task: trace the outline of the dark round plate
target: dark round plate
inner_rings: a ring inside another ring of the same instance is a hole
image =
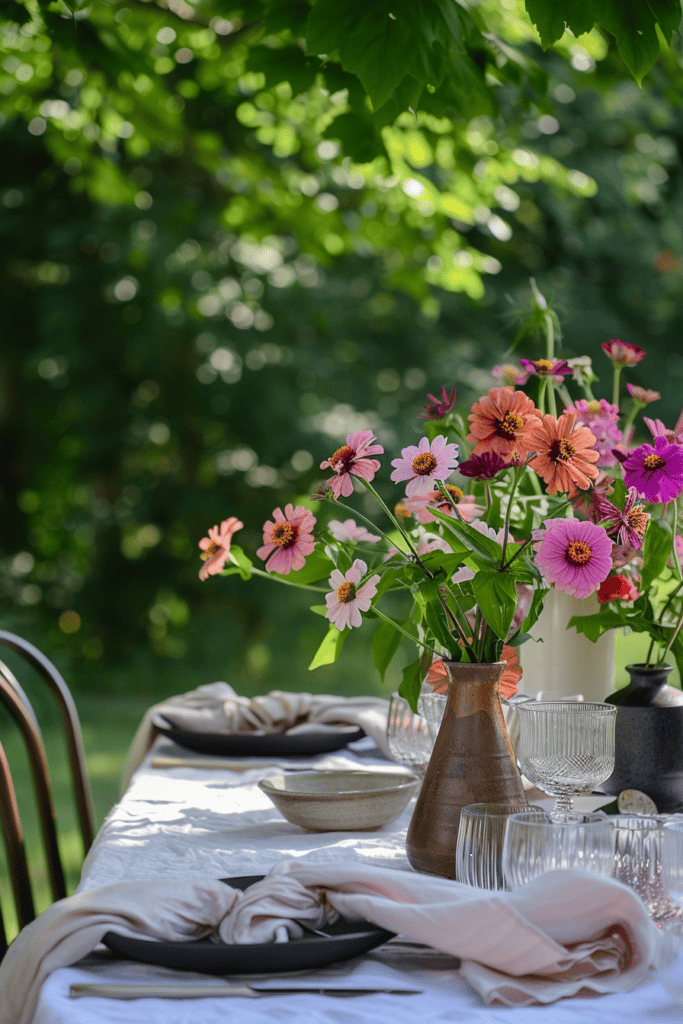
[[[201,733],[178,728],[158,713],[153,719],[153,724],[159,732],[181,746],[206,754],[234,756],[235,755],[260,756],[309,755],[339,750],[351,742],[362,738],[365,734],[362,729],[351,725],[335,725],[317,729],[313,727],[307,731],[256,734],[242,733]]]
[[[368,922],[351,922],[342,919],[323,928],[329,936],[308,935],[282,943],[243,945],[218,944],[208,939],[193,941],[153,941],[120,935],[114,932],[105,933],[102,941],[109,949],[129,959],[181,970],[188,970],[210,974],[243,974],[288,972],[311,968],[354,957],[372,949],[392,938],[394,934]],[[223,879],[227,884],[243,890],[265,876],[255,875]]]

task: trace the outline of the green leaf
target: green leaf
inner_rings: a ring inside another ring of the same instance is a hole
[[[597,8],[596,19],[601,27],[605,29],[615,37],[618,51],[628,69],[639,84],[660,56],[660,43],[655,26],[661,19],[670,39],[672,29],[668,28],[672,21],[674,8],[678,8],[678,18],[680,22],[680,0],[603,0]]]
[[[364,0],[317,0],[308,19],[306,30],[307,52],[332,56],[337,54],[344,69],[358,76],[376,110],[389,100],[407,74],[413,76],[419,85],[439,86],[449,68],[449,54],[463,51],[460,15],[456,0],[393,0],[391,7],[369,4]]]
[[[417,712],[417,701],[420,694],[422,681],[423,659],[419,658],[404,668],[402,675],[402,680],[399,686],[399,695],[406,699],[414,712]]]
[[[340,631],[335,625],[331,625],[308,668],[312,670],[322,666],[332,664],[336,661],[340,654],[347,634],[350,630],[346,629]]]
[[[315,550],[312,554],[307,557],[305,565],[299,570],[293,571],[288,574],[271,573],[272,577],[284,579],[293,584],[308,584],[318,582],[329,577],[335,566],[331,560],[319,550]]]
[[[243,580],[249,580],[252,576],[253,563],[250,559],[239,546],[232,544],[230,550],[230,557],[238,564],[234,565],[228,564],[220,575],[232,575],[238,573]]]
[[[650,519],[645,534],[643,546],[643,565],[640,588],[642,592],[647,591],[651,585],[662,573],[672,552],[673,536],[672,527],[663,519]]]
[[[611,629],[620,628],[624,624],[619,613],[602,609],[598,615],[582,616],[571,616],[567,628],[574,627],[580,633],[584,635],[593,642],[597,641],[601,635]]]
[[[472,582],[473,591],[478,605],[488,625],[499,638],[505,640],[511,625],[517,605],[517,595],[514,581],[509,574],[487,570],[482,570],[476,574]]]
[[[539,32],[544,50],[548,48],[562,37],[567,24],[576,36],[590,31],[594,25],[599,7],[599,0],[550,0],[525,0],[525,5],[530,18]]]
[[[449,532],[455,535],[462,545],[482,562],[484,566],[490,566],[499,565],[502,557],[502,548],[497,542],[469,527],[459,520],[442,512],[437,508],[431,508],[430,512],[442,522]]]
[[[450,652],[457,643],[447,626],[446,614],[439,598],[437,581],[426,581],[414,590],[415,601],[420,604],[422,611],[422,618],[438,643]]]
[[[320,61],[308,58],[298,46],[287,46],[275,49],[267,46],[251,46],[245,69],[249,71],[259,72],[265,75],[267,86],[274,86],[284,81],[289,82],[294,97],[309,90],[314,83],[320,67]]]
[[[0,0],[0,17],[5,20],[23,25],[24,24],[31,21],[32,15],[22,3],[17,0]]]
[[[383,620],[373,634],[372,647],[374,663],[381,678],[384,682],[386,671],[400,645],[402,634],[387,621]]]

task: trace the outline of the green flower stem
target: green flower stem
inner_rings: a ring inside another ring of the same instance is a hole
[[[452,598],[457,609],[458,615],[450,608],[443,594],[439,591],[439,599],[446,614],[456,628],[465,647],[468,651],[474,654],[473,648],[470,644],[468,633],[469,629],[469,624],[452,591],[448,587],[448,592]]]
[[[546,357],[551,363],[554,362],[555,357],[554,350],[554,343],[555,339],[554,334],[554,328],[551,314],[547,310],[544,315],[544,321],[546,332]]]
[[[681,569],[681,565],[676,544],[677,531],[678,527],[678,500],[674,498],[673,505],[673,540],[672,544],[673,552],[673,558],[677,574],[679,581],[683,581],[683,574]]]
[[[628,415],[621,428],[624,437],[629,429],[634,421],[638,411],[645,408],[647,403],[643,403],[633,400]]]
[[[394,627],[399,632],[409,639],[413,643],[431,652],[436,658],[443,658],[443,655],[432,647],[411,634],[392,619],[384,613],[379,610],[376,606],[372,606],[373,611],[382,619]]]
[[[679,633],[683,624],[683,608],[677,620],[668,642],[658,661],[658,664],[662,664],[668,653],[672,645]]]
[[[485,510],[487,514],[491,508],[492,502],[492,496],[491,485],[489,480],[484,480],[485,502]]]
[[[588,401],[596,401],[595,397],[590,384],[585,378],[581,386],[584,393],[585,397]]]
[[[370,527],[380,533],[390,546],[393,546],[394,540],[378,527],[369,519],[352,507],[337,499],[328,498],[336,506],[342,507],[364,521]]]
[[[558,393],[565,407],[565,408],[574,404],[571,396],[565,384],[563,383],[556,386],[557,393]]]
[[[313,585],[288,580],[280,576],[260,569],[252,566],[248,571],[253,574],[278,582],[284,585],[294,587],[300,589],[323,593],[329,592],[329,587],[325,588]],[[233,565],[240,568],[236,560],[230,555],[230,560]]]
[[[505,564],[501,566],[500,571],[506,571],[510,566],[519,556],[532,541],[532,538],[529,538],[523,542],[509,560]]]
[[[518,485],[522,475],[526,467],[517,467],[514,472],[514,477],[505,516],[501,563],[500,569],[502,570],[505,564],[510,521],[514,497]]]
[[[409,547],[416,562],[420,567],[429,579],[434,579],[433,575],[427,568],[422,561],[411,539],[398,520],[377,492],[368,481],[363,478],[359,478],[368,491],[370,492],[403,537]]]
[[[539,376],[539,385],[537,397],[537,408],[540,410],[541,414],[545,414],[545,399],[548,383],[548,376]]]
[[[620,384],[620,378],[622,369],[621,365],[615,362],[613,366],[613,390],[612,401],[615,405],[619,406]]]
[[[555,418],[557,418],[557,410],[555,392],[555,387],[552,380],[549,376],[547,379],[548,383],[547,391],[548,403],[548,412]]]
[[[676,587],[672,591],[669,595],[666,602],[661,611],[660,618],[663,620],[671,604],[683,587],[683,580],[680,580]],[[646,659],[646,666],[650,665],[650,660],[655,644],[655,639],[651,638]],[[664,655],[662,655],[659,661],[663,660]]]

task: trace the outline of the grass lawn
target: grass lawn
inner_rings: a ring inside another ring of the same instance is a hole
[[[85,694],[78,692],[74,694],[81,720],[93,795],[97,829],[119,796],[119,780],[129,745],[143,713],[157,699],[149,695]],[[74,805],[71,794],[66,748],[49,699],[38,693],[34,702],[46,743],[53,779],[54,798],[69,891],[73,891],[78,882],[83,854]],[[0,717],[0,739],[12,767],[31,863],[37,911],[43,911],[51,903],[45,867],[42,861],[38,822],[34,810],[30,773],[22,742],[8,716]],[[616,687],[624,685],[629,679],[622,666],[644,660],[647,650],[646,636],[618,634],[616,638]],[[16,933],[17,928],[2,846],[0,850],[0,900],[9,938]],[[378,685],[372,690],[388,694],[393,687]],[[678,673],[674,668],[670,681],[679,686]],[[34,690],[28,694],[34,701]]]

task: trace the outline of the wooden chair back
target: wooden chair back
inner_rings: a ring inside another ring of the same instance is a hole
[[[59,671],[36,647],[17,635],[0,629],[0,644],[19,654],[33,668],[49,687],[57,702],[65,734],[80,829],[85,853],[90,849],[94,835],[94,817],[81,728],[76,707],[67,685]],[[20,697],[37,728],[37,721],[29,700],[12,672],[0,660],[0,675]]]

